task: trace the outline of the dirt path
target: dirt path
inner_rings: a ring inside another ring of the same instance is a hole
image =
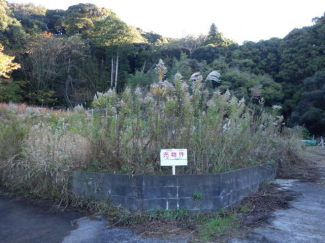
[[[276,182],[284,189],[292,190],[298,194],[297,199],[291,203],[291,208],[284,210],[277,210],[273,213],[273,217],[260,227],[256,228],[248,235],[246,239],[235,239],[228,241],[231,243],[289,243],[316,243],[325,242],[325,150],[316,150],[311,153],[313,160],[320,171],[320,178],[315,182],[301,182],[298,180],[277,180]]]

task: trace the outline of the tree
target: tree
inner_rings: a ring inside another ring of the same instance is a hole
[[[0,31],[7,31],[11,24],[12,25],[19,25],[19,21],[17,21],[14,17],[11,10],[10,9],[7,5],[6,1],[2,0],[0,0]]]
[[[212,62],[216,59],[218,59],[220,55],[220,48],[212,45],[207,45],[209,46],[203,46],[198,48],[194,50],[191,57],[198,60],[198,61],[202,61],[204,60],[208,62],[206,63],[210,63]]]
[[[9,56],[3,53],[4,49],[3,45],[0,42],[0,77],[9,78],[10,78],[9,73],[21,67],[19,63],[16,63],[12,61],[16,58],[12,56]]]
[[[325,45],[325,16],[318,19],[316,24],[310,27],[305,27],[301,29],[295,29],[290,32],[281,42],[279,46],[279,51],[281,56],[280,69],[279,76],[285,81],[289,81],[292,83],[301,83],[305,79],[312,76],[315,72],[320,71],[325,69],[324,45]]]
[[[97,7],[96,5],[87,3],[88,4],[83,4],[79,3],[81,4],[71,6],[65,11],[64,18],[60,18],[56,24],[56,29],[62,29],[64,34],[71,36],[77,34],[84,34],[94,27],[95,22],[103,19],[109,17],[107,16],[116,15],[112,11],[105,8]]]
[[[47,10],[46,13],[47,25],[48,31],[54,34],[58,34],[59,35],[63,34],[63,31],[62,26],[59,25],[61,19],[64,18],[65,18],[65,11],[56,9],[57,10]]]
[[[168,42],[168,40],[166,38],[159,34],[155,33],[151,31],[152,32],[146,32],[142,30],[139,28],[137,28],[138,33],[141,34],[141,35],[146,41],[147,42],[157,46],[158,46],[169,43]]]
[[[325,134],[325,72],[318,72],[314,75],[304,80],[303,85],[301,99],[295,109],[291,116],[291,125],[304,125],[309,129],[312,134],[323,135]]]
[[[262,75],[264,76],[259,76],[259,80],[261,85],[262,85],[262,92],[261,94],[265,101],[264,105],[270,107],[274,106],[272,105],[280,104],[282,101],[284,97],[284,94],[282,89],[282,85],[279,83],[275,82],[273,78],[268,75]]]
[[[133,74],[130,75],[128,79],[128,85],[132,87],[130,88],[136,88],[136,86],[145,87],[149,87],[150,85],[151,84],[158,81],[158,75],[156,71],[154,70],[150,70],[149,72],[145,73],[142,71],[137,71]]]
[[[235,42],[231,40],[224,37],[222,33],[218,31],[218,29],[214,23],[210,26],[210,28],[209,33],[206,40],[204,44],[207,45],[211,44],[215,46],[221,47],[222,46],[227,46],[231,44],[234,44]]]
[[[24,80],[28,80],[28,98],[31,104],[52,104],[57,98],[61,103],[65,103],[72,106],[78,93],[83,92],[80,88],[84,83],[83,80],[78,78],[78,67],[85,57],[85,43],[80,37],[76,36],[68,38],[55,36],[50,33],[45,32],[40,35],[33,36],[27,39],[27,42],[22,53],[18,56],[19,60],[22,64],[22,73],[24,76]]]
[[[138,35],[135,35],[131,28],[129,27],[116,16],[112,15],[100,21],[96,21],[91,33],[91,37],[94,43],[100,48],[105,48],[107,56],[111,58],[111,73],[110,86],[116,89],[118,88],[118,82],[119,66],[121,61],[125,57],[127,52],[132,48],[131,44],[135,42],[142,41]]]
[[[0,1],[0,42],[5,46],[10,44],[24,37],[25,33],[20,23],[14,16],[12,12],[5,1],[1,0]]]
[[[21,82],[13,82],[9,75],[12,71],[17,69],[21,67],[19,63],[16,63],[12,61],[16,58],[15,57],[4,54],[3,51],[4,49],[1,43],[0,44],[0,102],[9,102],[7,101],[17,102],[21,100],[21,96],[18,94],[21,93],[21,86],[22,86]],[[1,79],[2,77],[5,79]]]
[[[169,74],[169,80],[173,80],[176,73],[180,73],[182,76],[184,80],[189,80],[192,74],[192,72],[190,64],[186,54],[185,53],[181,53],[180,59],[178,60],[175,58],[174,57],[173,63],[173,67],[170,69]]]
[[[88,86],[84,77],[84,72],[80,72],[80,66],[88,59],[89,55],[89,48],[86,44],[84,40],[79,36],[74,36],[65,41],[65,47],[62,51],[62,54],[58,57],[63,66],[62,75],[57,81],[57,82],[61,81],[59,93],[63,94],[65,102],[68,106],[73,107],[79,104],[89,100],[93,97],[94,92]],[[91,66],[90,62],[87,64]]]
[[[190,56],[191,56],[194,50],[202,46],[205,42],[207,37],[204,35],[200,35],[196,37],[196,36],[191,35],[187,35],[186,37],[181,39],[180,42],[181,48],[182,48],[188,51]]]
[[[14,15],[20,22],[24,28],[25,31],[30,34],[40,33],[43,31],[47,31],[49,30],[47,25],[48,21],[47,17],[46,19],[46,14],[47,10],[45,7],[41,6],[37,6],[31,3],[25,4],[13,3],[9,4],[9,5]]]
[[[43,34],[32,37],[29,38],[25,47],[25,52],[28,56],[28,58],[23,58],[24,56],[21,57],[23,68],[27,76],[26,79],[30,81],[31,85],[34,90],[52,90],[56,89],[57,84],[56,79],[63,74],[62,69],[62,64],[60,61],[60,56],[66,48],[66,43],[65,39],[61,38],[56,38],[51,33],[44,32]]]

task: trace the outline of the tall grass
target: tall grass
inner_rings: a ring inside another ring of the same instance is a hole
[[[65,121],[69,114],[57,111],[51,112],[50,110],[36,107],[27,107],[24,105],[8,105],[0,104],[0,149],[1,155],[0,159],[1,177],[2,181],[5,185],[14,189],[24,190],[41,195],[47,194],[50,196],[67,195],[68,190],[67,186],[69,174],[74,170],[83,168],[90,158],[91,148],[89,141],[84,137],[74,132],[70,128],[70,124]]]
[[[107,107],[107,117],[95,112],[92,118],[81,107],[70,113],[38,108],[31,108],[24,105],[0,105],[0,166],[2,170],[2,177],[7,184],[16,188],[22,188],[39,194],[68,195],[67,183],[71,171],[83,169],[88,170],[135,174],[170,174],[169,168],[160,168],[159,149],[180,148],[188,148],[188,167],[177,167],[177,174],[216,173],[252,165],[276,162],[289,163],[299,152],[302,145],[292,130],[285,129],[280,133],[278,124],[275,120],[275,114],[269,114],[260,107],[253,109],[251,104],[246,105],[243,99],[239,100],[228,91],[222,94],[217,90],[212,93],[206,89],[201,77],[190,83],[182,80],[180,75],[176,75],[174,82],[162,81],[153,84],[147,89],[138,87],[134,90],[127,88],[120,96],[113,90],[97,94],[93,102],[93,107]]]
[[[188,148],[189,163],[188,167],[178,168],[179,173],[195,174],[202,173],[216,173],[233,169],[272,161],[278,152],[276,148],[277,141],[283,138],[279,131],[279,127],[274,122],[274,116],[265,112],[261,109],[252,109],[245,105],[244,100],[239,100],[228,92],[221,94],[218,90],[211,94],[205,88],[200,78],[189,87],[187,83],[181,80],[181,76],[176,76],[174,84],[164,81],[151,85],[148,92],[138,87],[134,92],[127,87],[120,99],[113,90],[94,98],[94,106],[106,106],[110,115],[106,120],[96,116],[92,124],[93,128],[91,133],[96,159],[103,162],[101,166],[116,171],[139,174],[154,174],[163,173],[159,163],[159,149],[176,148]]]

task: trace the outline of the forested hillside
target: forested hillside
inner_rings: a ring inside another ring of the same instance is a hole
[[[134,88],[138,85],[145,87],[159,80],[155,67],[161,58],[164,62],[168,71],[163,78],[173,82],[175,73],[179,72],[185,80],[189,80],[193,74],[199,72],[205,79],[214,69],[220,73],[219,82],[212,88],[218,88],[222,93],[229,89],[238,99],[245,98],[246,102],[262,103],[266,108],[281,104],[283,114],[290,125],[306,125],[313,134],[325,134],[325,16],[313,18],[313,26],[293,30],[283,39],[274,38],[257,42],[246,42],[241,46],[221,34],[213,23],[208,34],[200,36],[188,36],[182,39],[172,39],[125,24],[115,13],[108,9],[98,7],[92,4],[80,4],[72,6],[65,10],[51,10],[31,4],[8,4],[5,0],[0,0],[0,43],[5,47],[0,49],[0,65],[3,64],[4,57],[14,57],[13,72],[0,76],[0,102],[25,102],[31,105],[39,105],[53,107],[73,107],[79,104],[89,107],[97,91],[102,92],[114,87],[120,93],[129,85]]]

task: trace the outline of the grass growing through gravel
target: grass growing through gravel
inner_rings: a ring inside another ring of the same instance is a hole
[[[239,227],[239,222],[238,218],[234,215],[228,215],[226,216],[208,220],[208,222],[204,224],[198,229],[200,237],[202,241],[207,241],[214,237],[218,237],[222,235],[227,231],[233,228],[235,228]]]

